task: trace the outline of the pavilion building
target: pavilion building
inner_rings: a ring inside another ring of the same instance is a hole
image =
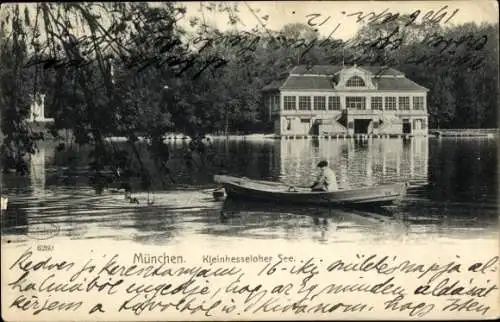
[[[293,68],[290,73],[263,88],[268,118],[274,122],[275,134],[282,136],[297,136],[360,135],[388,136],[397,135],[424,136],[428,134],[427,89],[409,79],[401,72],[392,68],[384,67],[339,66],[323,65],[308,66],[300,65]]]

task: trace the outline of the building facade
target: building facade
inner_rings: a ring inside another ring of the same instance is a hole
[[[406,78],[404,74],[392,68],[376,67],[315,65],[317,66],[297,66],[288,74],[280,80],[275,81],[263,88],[268,116],[274,123],[275,133],[282,136],[297,135],[309,136],[366,134],[367,135],[397,135],[424,136],[428,134],[427,89]]]

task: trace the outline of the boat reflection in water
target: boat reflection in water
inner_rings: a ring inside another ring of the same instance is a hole
[[[342,218],[348,213],[358,214],[356,216],[370,217],[376,221],[392,220],[393,214],[390,207],[380,207],[374,206],[368,207],[366,206],[357,208],[355,207],[345,207],[335,206],[331,207],[325,206],[282,204],[274,202],[268,202],[234,199],[229,198],[223,201],[221,212],[221,218],[225,219],[244,214],[275,214],[279,216],[281,214],[287,214],[303,216],[307,216],[315,218],[334,219]]]
[[[231,226],[235,229],[251,231],[254,236],[259,230],[263,230],[262,222],[266,225],[265,230],[273,230],[273,226],[276,233],[283,230],[288,231],[292,234],[298,231],[311,229],[320,235],[315,238],[319,241],[326,242],[330,233],[334,233],[341,230],[362,233],[372,232],[372,239],[375,235],[382,236],[384,231],[391,235],[394,239],[398,234],[402,236],[406,233],[407,227],[404,222],[394,215],[390,207],[365,207],[356,209],[351,207],[347,208],[306,205],[290,205],[271,202],[252,201],[228,198],[222,204],[220,214],[220,223]]]

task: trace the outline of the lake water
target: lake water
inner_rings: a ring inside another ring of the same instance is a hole
[[[5,173],[2,178],[3,192],[9,195],[9,208],[2,216],[2,234],[12,244],[22,243],[34,238],[55,237],[74,240],[118,240],[141,244],[171,245],[189,240],[202,240],[207,244],[235,240],[276,240],[320,244],[366,241],[388,242],[431,239],[462,241],[469,239],[498,239],[497,139],[452,139],[414,138],[409,140],[393,139],[371,139],[361,142],[349,139],[327,140],[214,140],[208,150],[210,158],[195,157],[188,165],[183,158],[187,144],[179,143],[171,145],[174,157],[169,163],[171,175],[160,179],[151,165],[152,173],[156,180],[155,189],[150,192],[135,190],[133,195],[139,200],[139,204],[130,204],[122,194],[106,190],[99,196],[88,184],[84,168],[87,161],[87,151],[73,151],[69,158],[66,152],[57,151],[53,145],[46,143],[31,160],[31,173],[25,177]],[[212,180],[213,173],[225,173],[252,178],[286,182],[293,185],[310,185],[316,174],[315,164],[321,159],[327,159],[336,173],[340,186],[349,187],[401,181],[409,181],[416,185],[398,205],[375,211],[352,211],[314,207],[271,207],[265,204],[213,200],[211,193],[215,185]],[[148,197],[154,204],[147,205]]]

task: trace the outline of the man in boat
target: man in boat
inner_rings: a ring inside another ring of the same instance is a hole
[[[325,160],[318,162],[317,166],[320,170],[320,173],[314,183],[311,187],[312,191],[334,191],[338,190],[338,187],[335,173],[332,169],[328,167],[328,161]]]

